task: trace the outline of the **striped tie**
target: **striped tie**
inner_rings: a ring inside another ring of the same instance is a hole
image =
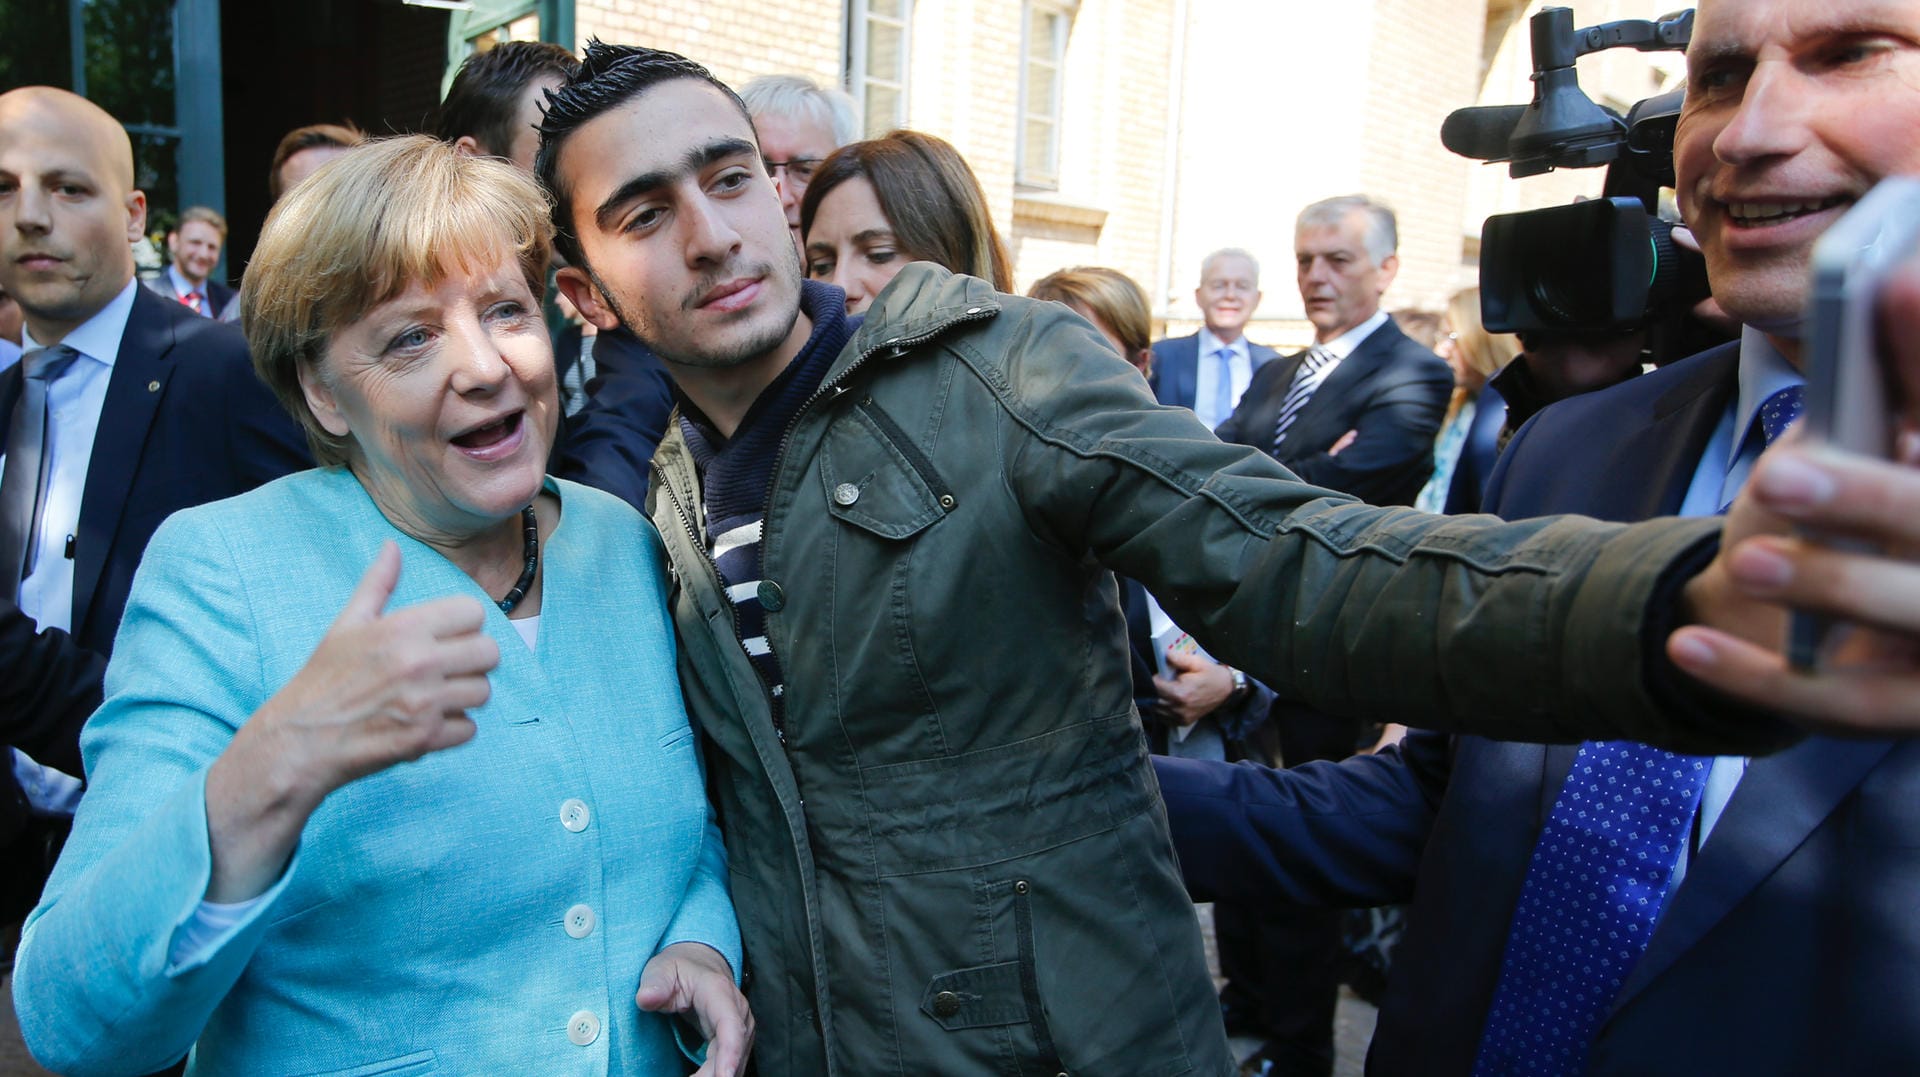
[[[1281,405],[1274,433],[1273,450],[1276,455],[1290,427],[1315,391],[1337,365],[1339,359],[1323,347],[1315,345],[1305,356]]]

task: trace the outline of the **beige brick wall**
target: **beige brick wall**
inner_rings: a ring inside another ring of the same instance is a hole
[[[1485,17],[1484,0],[1376,0],[1376,34],[1365,75],[1362,188],[1386,199],[1397,210],[1400,270],[1384,301],[1389,310],[1415,306],[1439,310],[1457,287],[1460,259],[1459,223],[1465,211],[1469,162],[1447,151],[1440,143],[1439,130],[1448,113],[1475,98]]]
[[[827,83],[838,83],[843,75],[844,0],[720,0],[711,3],[700,0],[583,0],[575,6],[575,26],[579,45],[595,36],[612,43],[644,45],[682,53],[708,66],[721,80],[737,85],[761,73],[800,73]]]

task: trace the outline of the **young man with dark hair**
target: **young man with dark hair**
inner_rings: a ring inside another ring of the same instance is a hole
[[[559,86],[577,70],[580,62],[562,46],[546,42],[510,41],[467,57],[456,74],[435,120],[435,135],[465,153],[503,158],[530,173],[539,143],[538,131],[545,95]]]
[[[1560,518],[1518,525],[1373,508],[1300,482],[1261,453],[1215,440],[1186,410],[1158,407],[1139,376],[1078,316],[923,264],[903,270],[856,327],[836,290],[803,278],[743,104],[701,66],[668,52],[597,44],[548,107],[538,161],[568,260],[560,286],[596,326],[631,328],[673,372],[682,406],[653,459],[646,505],[672,560],[682,690],[704,733],[743,932],[762,1068],[781,1073],[1232,1073],[1234,1066],[1132,705],[1125,626],[1110,568],[1146,583],[1212,654],[1319,707],[1518,737],[1626,736],[1699,749],[1770,750],[1797,736],[1782,720],[1710,695],[1670,666],[1663,644],[1723,691],[1731,629],[1775,630],[1780,601],[1748,598],[1717,548],[1719,520],[1664,520],[1626,527]],[[1920,477],[1875,475],[1866,494],[1844,475],[1841,494],[1802,519],[1862,508],[1857,498],[1912,493]],[[1913,693],[1912,659],[1873,673],[1881,690]],[[1904,562],[1870,560],[1865,571],[1890,587],[1920,574]],[[1819,587],[1792,597],[1856,615],[1860,606]],[[1758,531],[1752,502],[1729,517],[1736,538]],[[1867,527],[1900,542],[1915,525],[1903,516]],[[1846,716],[1861,724],[1896,720],[1861,700]],[[1455,677],[1499,665],[1503,679]]]

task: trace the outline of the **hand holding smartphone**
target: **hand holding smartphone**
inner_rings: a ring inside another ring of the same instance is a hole
[[[1807,384],[1803,422],[1809,436],[1841,449],[1879,458],[1892,458],[1898,424],[1898,396],[1878,328],[1877,307],[1883,286],[1893,271],[1920,252],[1920,176],[1885,178],[1821,238],[1814,250],[1804,355]],[[1835,627],[1831,618],[1797,610],[1790,621],[1787,654],[1792,665],[1805,671],[1820,668]],[[1831,546],[1860,550],[1873,549],[1858,540],[1803,527],[1803,537]]]

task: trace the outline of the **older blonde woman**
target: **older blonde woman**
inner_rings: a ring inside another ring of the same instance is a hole
[[[670,1011],[685,1011],[713,1041],[703,1073],[735,1073],[752,1031],[734,976],[740,952],[720,845],[676,679],[659,541],[643,518],[611,497],[543,476],[558,414],[551,353],[537,304],[550,246],[540,194],[513,168],[412,136],[353,149],[278,203],[245,278],[243,318],[259,371],[305,426],[321,468],[170,518],[146,551],[107,678],[107,699],[82,738],[90,785],[65,852],[24,934],[15,977],[21,1027],[35,1056],[62,1073],[148,1073],[188,1053],[190,1074],[683,1073]]]

